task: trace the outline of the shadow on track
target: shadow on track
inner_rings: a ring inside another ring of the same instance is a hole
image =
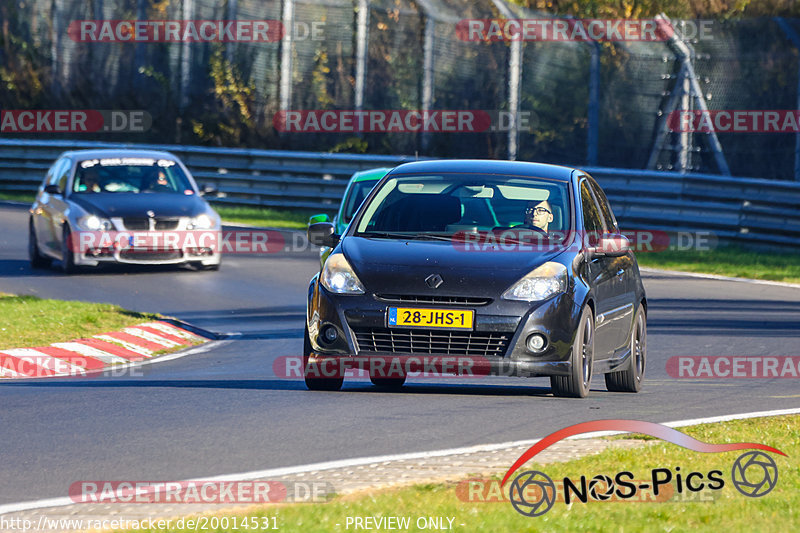
[[[367,382],[346,382],[342,391],[332,392],[308,391],[302,380],[210,380],[111,380],[61,379],[55,378],[46,380],[26,382],[18,381],[0,382],[0,387],[67,388],[137,388],[222,389],[295,391],[312,395],[337,395],[346,396],[350,393],[364,394],[417,395],[458,395],[514,397],[531,396],[547,398],[552,397],[550,388],[538,386],[508,386],[484,384],[438,384],[432,385],[411,383],[398,390],[389,390],[377,387]],[[598,393],[606,393],[602,391],[592,389]]]

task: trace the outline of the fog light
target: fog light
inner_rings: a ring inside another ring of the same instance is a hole
[[[338,338],[338,333],[335,327],[331,326],[326,326],[322,331],[322,337],[326,343],[331,343],[335,342]]]
[[[534,333],[527,338],[526,345],[528,350],[532,352],[537,353],[543,351],[547,344],[545,336],[539,333]]]

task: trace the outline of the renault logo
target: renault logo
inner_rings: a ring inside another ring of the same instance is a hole
[[[425,279],[426,284],[431,288],[435,289],[442,285],[444,281],[442,277],[438,274],[432,274]]]

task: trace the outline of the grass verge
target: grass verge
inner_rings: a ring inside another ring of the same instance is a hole
[[[800,253],[755,251],[733,246],[727,246],[708,251],[667,251],[636,254],[640,266],[663,269],[766,280],[800,283]]]
[[[28,203],[33,203],[35,197],[35,193],[21,192],[8,192],[0,191],[0,200],[13,201],[23,202]]]
[[[650,445],[634,448],[611,448],[599,454],[567,462],[537,466],[531,462],[518,472],[540,469],[555,481],[568,477],[576,481],[583,475],[589,480],[600,473],[612,476],[624,470],[633,473],[635,480],[651,480],[653,468],[669,468],[673,474],[699,472],[708,480],[708,472],[721,470],[725,485],[720,489],[690,493],[686,490],[673,501],[661,502],[592,501],[567,505],[558,500],[545,515],[530,518],[517,513],[507,501],[489,503],[465,501],[457,496],[457,483],[418,485],[409,488],[338,497],[329,504],[273,506],[248,513],[247,517],[274,518],[280,531],[322,532],[353,531],[353,525],[346,527],[348,517],[411,517],[411,531],[417,531],[416,522],[419,517],[438,517],[453,518],[453,530],[469,532],[567,531],[632,532],[667,531],[792,531],[800,521],[800,470],[796,458],[800,450],[800,416],[784,416],[702,425],[679,430],[700,440],[711,443],[752,442],[770,445],[786,453],[788,457],[771,454],[778,466],[778,483],[770,493],[759,498],[746,497],[731,485],[731,472],[734,462],[744,451],[702,454],[660,441]],[[748,480],[758,482],[758,467],[746,470]],[[238,531],[235,527],[216,531]],[[239,519],[245,515],[231,515]]]
[[[224,223],[238,223],[262,227],[269,227],[295,229],[306,229],[309,217],[320,212],[307,210],[287,210],[253,207],[219,205],[215,203],[214,208],[221,217]]]
[[[0,294],[0,349],[43,346],[56,342],[63,342],[116,330],[142,323],[159,319],[158,315],[128,311],[116,305],[44,299],[33,296],[20,296]]]

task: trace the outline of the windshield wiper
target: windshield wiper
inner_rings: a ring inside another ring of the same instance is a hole
[[[358,233],[354,236],[372,238],[385,238],[408,239],[413,239],[413,234],[397,232],[370,231],[372,232],[366,232]]]
[[[393,238],[407,240],[434,240],[451,241],[453,237],[452,236],[439,233],[427,232],[414,233],[398,232],[364,232],[356,234],[356,236],[363,237]]]

